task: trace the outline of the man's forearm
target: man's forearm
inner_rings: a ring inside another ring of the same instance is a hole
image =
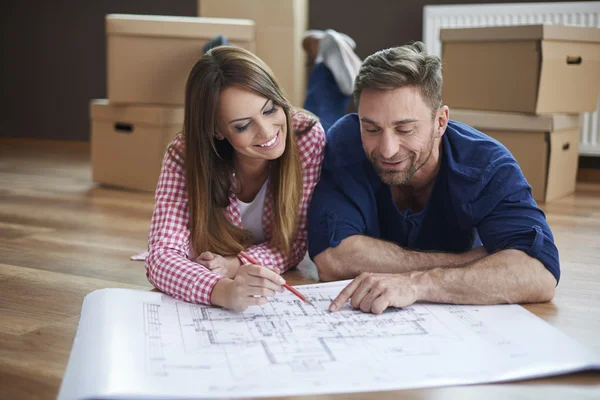
[[[330,280],[351,279],[363,272],[388,273],[400,273],[412,271],[422,271],[438,267],[451,267],[463,265],[486,256],[485,249],[481,248],[458,254],[452,253],[424,252],[407,250],[393,243],[364,236],[357,235],[346,238],[336,248],[329,248],[315,257],[321,280]]]
[[[465,266],[453,268],[438,268],[426,271],[413,273],[411,277],[417,289],[417,296],[419,301],[427,301],[440,303],[467,304],[529,303],[550,301],[553,297],[556,280],[540,261],[529,256],[525,253],[517,250],[504,250],[471,263]]]

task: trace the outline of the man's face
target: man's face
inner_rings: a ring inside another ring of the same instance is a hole
[[[367,156],[375,168],[382,181],[389,185],[400,185],[409,184],[412,179],[431,157],[433,151],[445,129],[445,124],[441,130],[438,112],[432,117],[432,111],[424,101],[419,88],[415,87],[403,87],[392,90],[364,89],[361,94],[358,110],[360,122],[363,147]]]

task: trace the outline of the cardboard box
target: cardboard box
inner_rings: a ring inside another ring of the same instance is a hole
[[[183,130],[184,112],[183,107],[165,107],[114,105],[109,103],[106,99],[91,100],[90,106],[91,130],[92,179],[97,182],[120,187],[150,191],[155,191],[165,151],[175,135]]]
[[[443,100],[451,107],[467,109],[530,113],[535,114],[558,113],[577,113],[595,111],[600,91],[600,28],[580,27],[557,25],[529,25],[480,28],[441,29],[442,53],[444,74]]]
[[[531,186],[534,199],[538,202],[549,202],[574,192],[575,188],[579,153],[579,115],[559,115],[534,116],[519,114],[450,109],[450,119],[470,125],[505,145],[519,163],[525,177]]]
[[[194,64],[203,53],[203,47],[207,41],[218,34],[225,34],[233,44],[254,51],[255,25],[253,21],[228,19],[111,14],[106,17],[108,99],[115,104],[122,103],[168,105],[184,105],[185,87],[189,73]]]
[[[256,54],[269,65],[283,89],[289,101],[296,107],[302,107],[306,96],[307,60],[301,45],[303,35],[308,27],[308,0],[198,0],[198,12],[200,16],[207,17],[236,18],[248,18],[256,22]]]

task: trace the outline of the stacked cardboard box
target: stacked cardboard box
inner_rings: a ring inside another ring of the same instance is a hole
[[[308,26],[308,16],[309,4],[308,0],[198,0],[198,15],[205,17],[236,18],[248,18],[256,22],[256,54],[269,65],[286,94],[289,100],[294,106],[302,107],[305,98],[307,73],[306,68],[306,58],[301,46],[302,37]]]
[[[119,187],[150,191],[155,190],[165,150],[175,135],[183,130],[185,87],[190,70],[201,55],[206,42],[218,34],[226,35],[233,44],[255,51],[255,25],[253,21],[245,20],[189,17],[126,15],[114,14],[106,16],[107,52],[107,83],[108,99],[97,99],[90,102],[92,161],[92,177],[94,181]]]
[[[547,202],[574,192],[577,169],[579,134],[579,113],[595,110],[600,88],[600,29],[558,25],[526,25],[499,27],[451,29],[442,29],[440,35],[443,47],[442,54],[444,73],[443,99],[450,107],[450,118],[471,125],[506,145],[519,163],[532,189],[536,202]]]

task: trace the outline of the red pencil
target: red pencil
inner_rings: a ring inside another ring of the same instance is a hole
[[[312,303],[307,299],[298,291],[286,283],[282,285],[282,286],[288,290],[302,300],[307,303],[312,305]],[[249,253],[241,252],[242,256],[246,258],[250,263],[257,265],[261,265],[258,261],[248,254]]]

